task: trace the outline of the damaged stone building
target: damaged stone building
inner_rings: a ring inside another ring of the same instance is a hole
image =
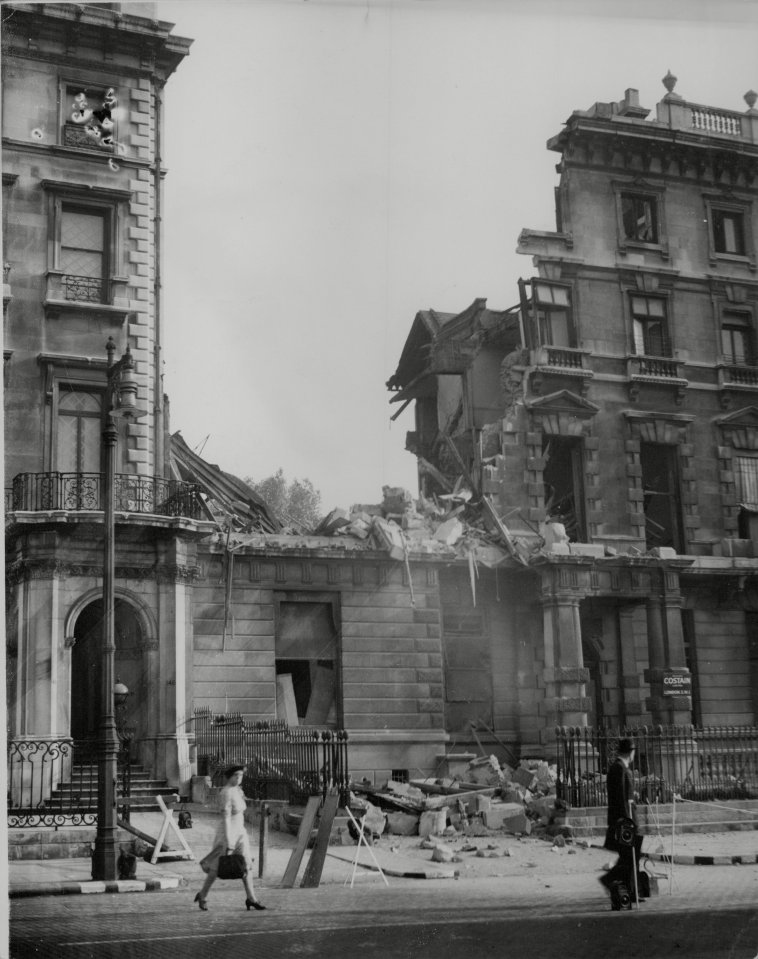
[[[446,729],[452,734],[462,712],[488,716],[498,737],[529,752],[548,745],[556,725],[678,724],[751,725],[758,722],[758,390],[756,240],[758,233],[758,94],[747,93],[745,113],[691,103],[675,92],[676,77],[664,77],[666,92],[652,115],[630,88],[621,101],[575,111],[547,146],[559,156],[555,230],[522,230],[517,251],[532,257],[534,273],[519,282],[515,306],[498,313],[480,299],[459,314],[418,312],[389,387],[400,410],[414,403],[416,428],[406,440],[418,463],[420,493],[434,502],[467,488],[473,496],[462,518],[497,538],[508,554],[492,569],[477,565],[476,606],[461,569],[439,571],[446,672]],[[473,682],[461,696],[457,670],[462,665]]]
[[[98,730],[104,569],[103,429],[111,401],[108,359],[130,352],[135,375],[128,385],[145,416],[119,421],[115,486],[115,675],[130,691],[123,718],[131,733],[134,759],[183,793],[196,768],[194,710],[348,731],[351,774],[376,780],[434,773],[444,753],[504,745],[522,756],[550,757],[554,725],[633,721],[748,723],[756,721],[758,597],[753,542],[758,470],[755,249],[758,112],[735,113],[689,104],[670,90],[650,120],[630,90],[623,101],[574,114],[550,146],[560,154],[559,221],[554,232],[523,231],[518,248],[534,257],[535,271],[513,308],[498,313],[479,300],[461,314],[419,313],[391,383],[397,401],[415,403],[417,427],[407,443],[419,462],[420,497],[387,487],[380,502],[334,511],[310,534],[285,530],[251,488],[196,454],[170,424],[162,380],[162,275],[163,87],[191,49],[148,4],[3,4],[4,350],[7,688],[10,745],[92,739]]]

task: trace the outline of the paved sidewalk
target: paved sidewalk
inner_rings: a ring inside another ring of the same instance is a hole
[[[460,861],[452,864],[456,879],[418,879],[412,861],[430,866],[431,850],[421,848],[419,837],[384,836],[377,844],[386,863],[395,853],[398,869],[387,869],[391,887],[410,887],[422,895],[434,888],[476,888],[485,899],[491,885],[501,897],[506,886],[511,897],[542,896],[551,888],[573,898],[603,893],[596,879],[616,857],[599,847],[599,839],[556,847],[544,839],[502,835],[454,840],[450,843]],[[11,897],[136,892],[199,889],[203,876],[197,862],[210,847],[218,818],[204,809],[193,809],[193,828],[182,833],[196,856],[196,860],[137,862],[137,880],[102,883],[92,881],[90,859],[18,860],[9,864],[9,892]],[[671,836],[646,836],[643,848],[650,861],[648,867],[658,875],[662,893],[687,886],[689,896],[712,889],[717,870],[720,883],[727,882],[737,902],[758,902],[758,830],[733,832],[684,834],[675,838],[673,846]],[[353,867],[357,846],[341,846],[338,856],[327,855],[320,889],[350,885],[357,887],[384,885],[366,848],[361,848],[358,868]],[[278,889],[296,839],[291,834],[270,830],[264,878],[259,879],[257,861],[254,879],[260,888],[278,895],[290,892]],[[135,823],[143,832],[156,836],[161,820],[160,814],[142,814]],[[257,859],[258,829],[250,827],[251,844]],[[231,889],[229,883],[219,883],[218,890]],[[300,876],[310,854],[305,852]]]

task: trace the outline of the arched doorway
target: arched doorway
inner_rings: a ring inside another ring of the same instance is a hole
[[[86,605],[75,622],[71,669],[71,736],[76,741],[97,739],[101,714],[101,687],[103,604],[100,598]],[[148,693],[148,682],[144,658],[144,640],[142,624],[134,606],[117,596],[114,603],[115,637],[114,680],[119,680],[127,686],[130,694],[124,707],[117,711],[116,720],[121,730],[128,733],[136,744],[143,733]]]

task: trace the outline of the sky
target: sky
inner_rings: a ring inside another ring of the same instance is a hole
[[[574,110],[622,99],[627,88],[639,89],[641,103],[652,110],[665,93],[661,80],[669,70],[679,78],[676,92],[689,101],[743,112],[745,92],[758,88],[758,1],[749,0],[307,0],[160,0],[158,18],[175,24],[174,34],[195,39],[189,55],[170,80],[166,92],[164,247],[165,387],[171,399],[171,427],[207,460],[242,477],[264,478],[282,468],[288,479],[309,479],[321,493],[323,510],[381,501],[384,484],[417,490],[415,458],[404,449],[406,432],[413,429],[412,406],[394,422],[385,383],[394,371],[414,317],[423,308],[458,313],[480,296],[495,310],[517,303],[517,278],[533,275],[531,260],[514,252],[521,228],[553,230],[557,155],[544,147]]]

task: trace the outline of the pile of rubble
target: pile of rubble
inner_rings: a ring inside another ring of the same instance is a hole
[[[354,505],[351,510],[333,509],[312,533],[316,536],[351,537],[388,552],[392,559],[402,561],[411,553],[433,553],[453,556],[466,554],[485,566],[494,567],[503,562],[511,553],[504,541],[503,532],[495,524],[494,532],[487,529],[480,509],[471,505],[472,493],[464,487],[429,500],[422,497],[416,501],[407,489],[384,486],[382,503],[377,505]]]
[[[558,821],[565,806],[556,796],[556,767],[539,760],[522,760],[516,768],[500,764],[494,755],[471,760],[463,778],[427,780],[414,780],[406,784],[390,780],[380,789],[366,782],[352,784],[351,808],[355,815],[363,817],[365,834],[375,839],[386,833],[407,836],[420,836],[430,848],[443,850],[438,855],[445,855],[444,843],[437,841],[466,837],[484,837],[503,832],[514,836],[545,835],[561,835],[563,828]]]

